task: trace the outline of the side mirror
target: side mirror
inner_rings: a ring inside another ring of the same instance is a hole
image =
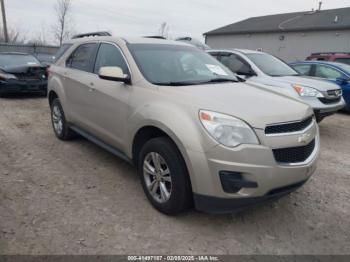
[[[347,79],[342,77],[338,78],[337,77],[336,81],[338,84],[343,85],[348,83],[349,79]]]
[[[241,70],[235,73],[239,74],[237,75],[242,75],[248,77],[256,76],[256,73],[250,68],[247,70]]]
[[[131,79],[129,75],[123,73],[123,70],[119,67],[101,67],[99,71],[99,77],[102,79],[113,81],[122,82],[128,84],[132,83],[131,82]]]

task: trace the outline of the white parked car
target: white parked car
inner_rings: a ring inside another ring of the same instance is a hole
[[[336,112],[344,107],[345,103],[342,97],[342,91],[339,86],[328,81],[320,80],[302,76],[290,66],[278,58],[269,54],[262,52],[249,50],[236,49],[232,50],[208,50],[207,52],[216,58],[233,72],[250,82],[259,83],[295,98],[299,99],[308,104],[313,108],[317,121],[320,122],[323,118]]]

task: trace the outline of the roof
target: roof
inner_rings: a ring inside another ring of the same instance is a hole
[[[84,43],[92,41],[103,41],[118,42],[122,41],[123,42],[134,44],[167,44],[176,45],[189,46],[189,44],[177,41],[160,39],[155,38],[139,37],[126,37],[106,36],[88,36],[90,37],[86,37],[71,39],[63,43]]]
[[[210,53],[221,52],[229,52],[227,53],[234,52],[238,52],[244,54],[264,54],[264,52],[256,51],[256,50],[240,49],[210,49],[212,50],[208,50],[206,51]]]
[[[335,9],[316,11],[300,12],[280,14],[257,17],[254,17],[235,23],[204,33],[205,36],[216,35],[239,34],[259,33],[280,32],[314,31],[335,30],[346,29],[350,29],[350,7],[345,8]]]
[[[316,64],[325,65],[329,65],[343,69],[344,69],[344,65],[347,65],[345,66],[350,67],[350,65],[345,64],[343,63],[328,61],[311,60],[307,60],[303,61],[296,61],[288,64],[294,65],[295,64]]]

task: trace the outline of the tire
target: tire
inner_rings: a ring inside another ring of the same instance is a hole
[[[320,113],[316,112],[315,113],[316,122],[319,123],[324,119],[324,116],[321,116]]]
[[[75,135],[74,131],[70,129],[67,122],[65,117],[64,112],[59,99],[57,98],[56,98],[52,101],[51,106],[51,120],[53,129],[56,136],[58,138],[61,140],[68,140],[72,139]]]
[[[163,137],[150,139],[141,149],[138,160],[138,167],[144,192],[154,208],[163,213],[169,215],[176,215],[186,210],[191,207],[193,202],[191,186],[187,169],[185,162],[180,152],[174,143],[169,138]],[[160,163],[158,173],[156,171],[154,159],[158,159]],[[166,190],[169,194],[164,193],[164,186]],[[151,192],[156,186],[158,189]],[[146,168],[148,163],[151,167]]]
[[[47,97],[47,90],[44,90],[42,93],[43,98],[44,97]]]

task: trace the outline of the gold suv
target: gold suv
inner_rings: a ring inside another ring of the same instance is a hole
[[[312,109],[299,101],[262,88],[256,84],[242,82],[227,68],[208,54],[184,43],[160,39],[144,38],[127,39],[108,36],[76,38],[64,44],[63,51],[55,64],[49,68],[48,93],[54,132],[59,139],[68,140],[78,133],[136,166],[139,171],[144,191],[152,205],[163,213],[176,214],[193,205],[199,210],[218,213],[229,212],[258,203],[277,198],[291,192],[306,182],[314,171],[319,149],[319,135]]]

